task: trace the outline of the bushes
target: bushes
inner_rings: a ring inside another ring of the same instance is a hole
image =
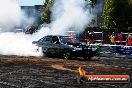
[[[131,16],[131,12],[132,10],[130,5],[128,1],[129,0],[105,0],[105,5],[103,13],[104,22],[103,23],[103,27],[106,28],[119,28],[117,29],[122,28],[126,28],[130,26],[131,26],[130,21],[129,23]]]

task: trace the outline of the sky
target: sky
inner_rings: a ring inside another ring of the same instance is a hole
[[[20,6],[28,6],[39,5],[43,5],[43,2],[46,0],[17,0]]]

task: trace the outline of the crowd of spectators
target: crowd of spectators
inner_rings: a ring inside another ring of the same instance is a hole
[[[104,40],[105,41],[110,44],[122,45],[131,46],[132,44],[132,37],[131,33],[125,33],[121,32],[117,33],[113,32],[109,32],[108,34],[104,34],[108,36],[103,36],[103,34],[99,34],[102,36],[100,37],[106,37],[108,38],[103,38],[98,37],[96,33],[94,31],[90,32],[88,31],[85,35],[85,40],[84,38],[85,42],[90,43],[96,43],[97,38],[99,40],[100,38],[100,42],[101,44]],[[108,40],[105,40],[106,39]]]

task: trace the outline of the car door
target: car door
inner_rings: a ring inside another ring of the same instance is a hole
[[[53,46],[51,40],[52,42],[52,36],[48,36],[44,37],[44,38],[41,42],[40,47],[42,47],[43,52],[51,52],[49,51]]]
[[[59,53],[60,51],[60,44],[58,36],[53,36],[52,39],[52,44],[53,48],[51,49],[53,49],[53,53]]]

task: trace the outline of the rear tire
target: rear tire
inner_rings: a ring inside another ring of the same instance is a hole
[[[48,52],[47,53],[48,49],[45,50],[45,48],[42,48],[43,56],[45,57],[49,57],[50,56]]]
[[[90,56],[86,57],[82,57],[86,60],[91,60],[92,57]]]
[[[70,58],[71,54],[69,51],[64,51],[62,55],[63,58],[67,60]]]
[[[88,52],[84,52],[84,54],[83,58],[86,60],[91,60],[92,56],[91,54],[93,53]]]

